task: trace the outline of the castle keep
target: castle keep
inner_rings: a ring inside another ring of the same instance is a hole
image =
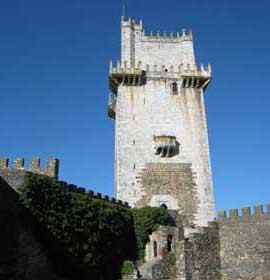
[[[110,87],[112,92],[109,105],[109,116],[115,120],[115,174],[116,194],[118,198],[128,202],[133,206],[157,206],[164,205],[170,209],[179,210],[184,214],[190,214],[194,223],[198,225],[205,225],[214,219],[214,203],[206,118],[204,99],[204,92],[211,79],[211,67],[198,66],[195,59],[192,34],[183,30],[181,34],[146,34],[142,22],[122,18],[121,25],[121,61],[110,65]]]

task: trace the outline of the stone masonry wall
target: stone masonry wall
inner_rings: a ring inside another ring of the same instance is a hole
[[[252,214],[250,207],[242,209],[242,215],[238,217],[238,210],[236,209],[230,210],[230,215],[227,217],[224,212],[220,212],[218,221],[219,225],[220,253],[221,261],[221,271],[223,279],[232,280],[266,280],[270,279],[270,210],[264,212],[262,206],[257,206]]]
[[[220,250],[219,237],[218,224],[214,222],[210,222],[208,227],[200,228],[197,232],[193,233],[187,238],[185,240],[185,279],[188,280],[221,280],[220,267]]]

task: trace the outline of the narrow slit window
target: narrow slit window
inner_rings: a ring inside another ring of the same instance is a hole
[[[158,247],[157,249],[157,243],[155,240],[153,243],[153,252],[155,259],[158,255],[158,249],[157,251]]]
[[[174,82],[174,84],[173,82],[171,86],[172,92],[173,95],[177,95],[178,93],[178,86],[176,82]]]
[[[173,236],[172,235],[168,235],[167,240],[167,251],[170,252],[172,251],[172,244]]]

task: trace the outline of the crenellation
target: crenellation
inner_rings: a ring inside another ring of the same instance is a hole
[[[44,175],[46,175],[50,177],[58,178],[59,172],[59,160],[55,158],[49,158],[46,164],[45,171],[44,170]]]
[[[0,158],[0,170],[3,169],[8,169],[9,167],[9,159],[7,158]]]
[[[218,218],[219,220],[223,220],[227,219],[227,212],[222,210],[223,211],[219,211],[218,214]]]
[[[18,158],[14,159],[13,164],[9,166],[9,161],[11,161],[7,158],[1,158],[0,161],[0,172],[5,170],[5,173],[10,173],[18,171],[30,172],[32,173],[44,175],[55,178],[58,178],[59,168],[59,160],[54,158],[51,158],[47,161],[45,169],[43,171],[41,168],[40,158],[35,158],[31,159],[27,165],[25,163],[25,159],[23,158]]]
[[[245,222],[249,222],[252,215],[251,212],[251,207],[245,207],[241,209],[242,213],[242,220]]]
[[[25,161],[24,163],[24,158],[16,158],[13,163],[13,169],[24,169],[24,165]]]
[[[250,223],[254,223],[261,222],[266,220],[270,220],[270,205],[262,206],[264,205],[257,205],[253,207],[253,212],[251,207],[244,207],[240,210],[238,209],[234,209],[228,210],[229,214],[229,216],[227,212],[228,211],[220,211],[218,212],[217,221],[221,222],[222,223],[233,222],[231,221],[237,222]]]
[[[157,77],[170,79],[171,78],[178,79],[183,76],[200,77],[204,77],[210,79],[212,74],[211,64],[208,64],[206,68],[202,63],[199,68],[196,64],[184,64],[182,63],[178,65],[153,64],[153,65],[149,64],[145,64],[141,61],[137,61],[136,67],[128,67],[127,61],[123,61],[123,64],[119,61],[116,62],[116,67],[111,60],[109,68],[109,72],[110,76],[113,75],[119,75],[123,74],[128,75],[141,75],[144,70],[148,78]]]
[[[102,199],[102,194],[98,192],[96,195],[97,198]]]
[[[229,219],[232,221],[238,221],[239,217],[239,214],[238,209],[230,209],[229,212]]]
[[[29,170],[34,173],[38,174],[42,173],[41,172],[40,158],[33,158],[30,163],[30,167]]]
[[[254,215],[258,217],[265,215],[264,214],[264,212],[263,205],[256,205],[254,208]]]
[[[142,31],[142,41],[146,41],[155,42],[159,41],[163,42],[172,43],[180,43],[184,41],[192,41],[193,39],[192,35],[192,31],[186,32],[186,30],[184,28],[181,33],[179,32],[175,32],[159,31],[159,30],[155,32],[151,30],[150,32],[145,32],[144,28]]]
[[[103,195],[102,193],[98,192],[97,193],[92,190],[86,189],[73,184],[68,184],[68,183],[63,181],[59,181],[60,185],[61,183],[62,188],[66,189],[67,192],[71,191],[72,192],[79,193],[83,193],[87,194],[90,198],[95,199],[103,200],[104,201],[117,205],[129,208],[130,207],[128,203],[121,200],[117,200],[114,198],[107,195]]]

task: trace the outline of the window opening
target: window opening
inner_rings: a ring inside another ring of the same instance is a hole
[[[154,257],[157,257],[157,243],[155,240],[153,243],[153,247]]]
[[[167,240],[167,251],[170,252],[171,252],[172,248],[172,244],[173,236],[172,235],[168,235]]]
[[[171,90],[172,88],[172,93],[173,95],[177,95],[178,93],[178,86],[176,82],[174,82],[173,84],[172,82]]]

